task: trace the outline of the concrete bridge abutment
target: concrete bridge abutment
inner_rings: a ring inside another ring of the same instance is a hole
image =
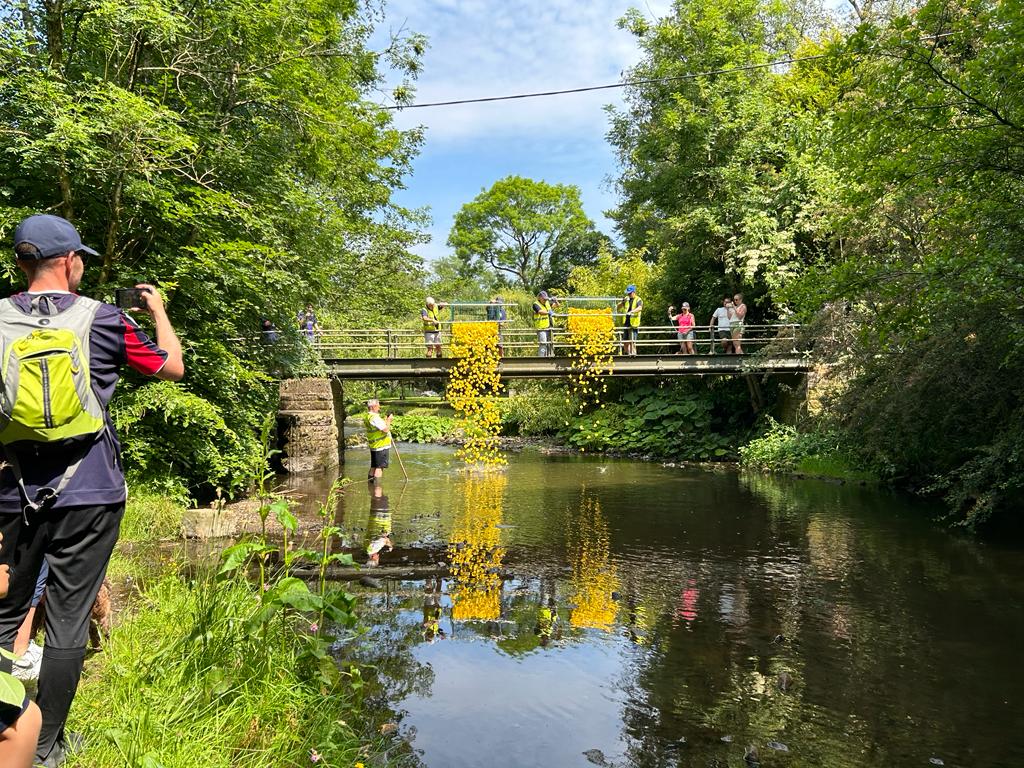
[[[343,425],[345,416],[342,384],[340,380],[327,378],[306,378],[280,381],[280,401],[277,419],[278,448],[281,452],[281,463],[285,471],[291,474],[326,471],[337,468],[342,462],[344,443]]]

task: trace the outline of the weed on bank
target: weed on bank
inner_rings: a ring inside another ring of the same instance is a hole
[[[354,597],[325,578],[329,565],[351,565],[351,556],[331,552],[338,530],[329,519],[344,483],[337,484],[321,509],[324,522],[316,549],[295,548],[297,521],[284,498],[266,497],[259,510],[264,532],[228,547],[213,567],[181,569],[172,559],[132,589],[127,610],[103,650],[88,664],[68,728],[85,736],[85,750],[70,763],[85,768],[191,768],[198,766],[245,768],[312,765],[349,768],[376,755],[376,748],[358,730],[362,680],[359,668],[345,660],[346,650],[356,646],[362,631],[356,619]],[[272,541],[264,534],[271,515],[285,532],[281,541]],[[130,574],[138,564],[127,557],[122,564]],[[304,580],[291,575],[303,570]]]

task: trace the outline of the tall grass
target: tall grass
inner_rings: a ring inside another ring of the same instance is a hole
[[[342,676],[330,685],[303,661],[309,622],[298,614],[276,616],[262,631],[253,631],[249,619],[261,602],[257,587],[238,576],[220,582],[207,577],[188,583],[176,575],[167,575],[145,592],[140,610],[116,629],[98,664],[91,664],[76,701],[69,728],[85,735],[87,748],[72,764],[84,768],[196,768],[265,768],[269,766],[309,766],[316,755],[320,766],[352,766],[361,756],[361,740],[348,723],[357,702],[350,677]]]
[[[318,550],[296,549],[293,538],[298,524],[287,500],[268,491],[269,472],[256,479],[262,534],[239,541],[222,551],[219,572],[192,565],[192,578],[182,577],[173,562],[164,565],[131,600],[131,614],[118,624],[101,655],[90,664],[73,709],[70,728],[84,734],[87,747],[72,763],[83,768],[257,768],[312,765],[351,768],[370,750],[349,724],[357,714],[362,681],[359,668],[339,658],[336,650],[359,636],[354,597],[325,578],[329,564],[352,565],[351,556],[331,551],[340,530],[331,523],[338,496],[348,481],[337,481],[319,512],[323,519]],[[169,508],[143,521],[138,516],[154,504],[142,502],[126,517],[131,531],[147,542],[174,517]],[[265,534],[270,515],[282,526],[282,540],[273,542]],[[316,582],[313,589],[291,571],[302,567]],[[255,571],[260,575],[255,583],[246,577]]]

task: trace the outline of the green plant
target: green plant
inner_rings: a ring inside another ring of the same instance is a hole
[[[735,437],[729,434],[730,420],[715,414],[715,396],[710,392],[682,384],[667,386],[643,385],[622,394],[619,402],[605,404],[593,411],[564,422],[560,436],[568,443],[585,451],[616,451],[645,454],[660,458],[674,458],[692,460],[723,460],[735,455]]]
[[[120,527],[119,540],[136,543],[157,541],[174,537],[180,534],[184,504],[181,498],[169,497],[153,487],[144,487],[140,489],[130,489],[124,516]]]
[[[577,400],[574,395],[568,395],[565,389],[557,390],[549,386],[536,386],[521,389],[514,394],[499,401],[503,424],[503,433],[508,434],[516,434],[524,436],[553,435],[560,431],[568,418],[577,412],[578,408]]]
[[[826,431],[800,432],[796,428],[767,417],[767,431],[740,448],[740,463],[744,468],[771,472],[798,472],[811,475],[861,480],[873,480],[876,476],[860,468],[862,464],[845,445],[842,436],[836,432]]]
[[[428,413],[409,413],[396,416],[392,424],[392,433],[396,439],[409,442],[420,443],[430,443],[450,436],[456,431],[457,423],[456,418]]]

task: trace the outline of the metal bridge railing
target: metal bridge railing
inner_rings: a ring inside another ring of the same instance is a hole
[[[421,329],[383,329],[322,330],[312,342],[313,349],[325,360],[366,358],[421,358],[426,356],[426,344]],[[799,324],[746,324],[743,329],[741,343],[744,354],[767,353],[779,356],[791,356],[803,353],[798,335]],[[637,356],[663,356],[681,353],[674,326],[645,326],[638,329],[638,337],[635,343]],[[503,355],[507,357],[538,357],[538,338],[536,329],[502,327],[500,339]],[[711,326],[695,327],[694,352],[699,355],[723,354],[721,342]],[[568,356],[570,348],[565,329],[556,327],[552,330],[555,356]],[[441,337],[443,352],[447,355],[451,322],[442,322]],[[616,356],[623,353],[623,327],[616,329]]]

